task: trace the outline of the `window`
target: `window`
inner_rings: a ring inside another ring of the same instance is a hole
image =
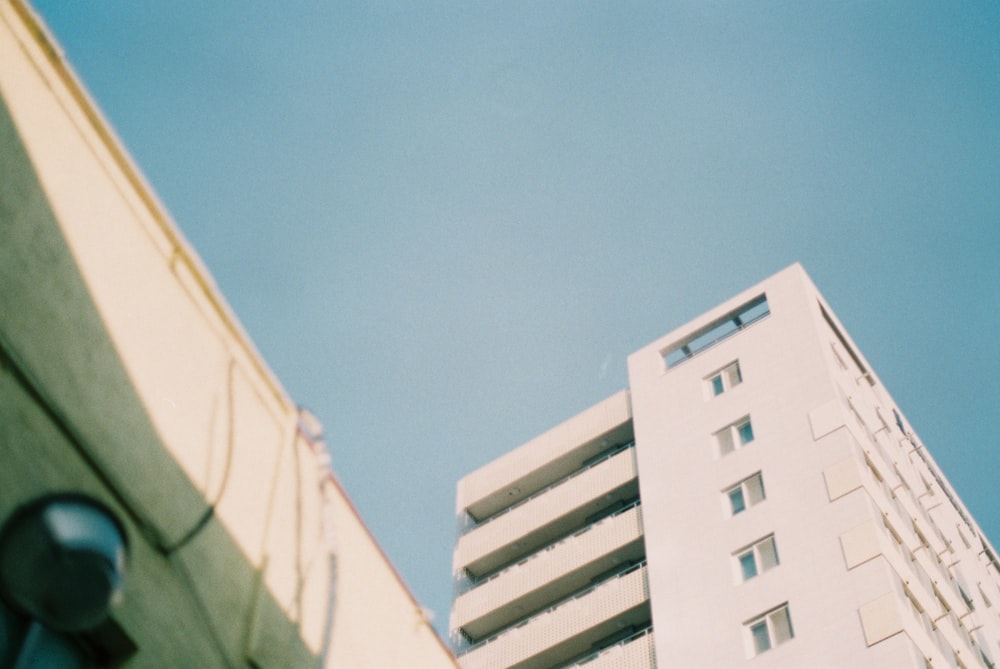
[[[731,389],[742,382],[742,378],[738,360],[735,361],[710,376],[706,379],[711,396],[718,396]]]
[[[745,623],[745,627],[748,631],[753,655],[758,655],[790,639],[794,636],[787,604],[781,605]]]
[[[749,580],[778,565],[779,561],[774,535],[770,535],[734,553],[734,557],[738,571],[738,575],[741,582]]]
[[[765,499],[765,492],[761,473],[759,471],[723,492],[725,497],[730,515],[736,515]]]
[[[766,296],[762,294],[733,311],[705,326],[684,339],[671,345],[662,351],[667,368],[672,368],[738,332],[769,315],[769,309]]]
[[[754,435],[752,425],[749,417],[744,417],[714,434],[720,456],[726,455],[754,440]]]

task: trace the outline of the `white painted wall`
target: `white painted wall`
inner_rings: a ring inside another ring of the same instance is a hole
[[[862,450],[885,451],[891,464],[911,473],[913,468],[895,425],[878,424],[875,406],[891,417],[892,400],[873,374],[874,388],[853,367],[843,372],[831,350],[837,339],[820,314],[820,294],[796,264],[628,357],[641,495],[643,502],[658,667],[728,667],[741,665],[753,655],[744,623],[756,615],[788,601],[795,638],[749,661],[761,667],[829,666],[924,667],[924,655],[947,667],[940,649],[917,650],[915,623],[895,610],[905,602],[900,577],[881,553],[848,571],[840,537],[867,521],[887,538],[877,500],[881,489],[864,464]],[[661,354],[673,344],[762,293],[766,293],[771,315],[669,370]],[[774,532],[781,565],[745,582],[736,582],[732,551]],[[767,500],[732,518],[727,514],[722,490],[758,470],[763,472]],[[711,436],[717,429],[747,414],[751,417],[755,439],[743,448],[719,458]],[[744,382],[717,398],[705,390],[705,376],[738,358]],[[975,558],[963,557],[963,563],[981,579],[996,580]],[[849,396],[865,415],[868,431],[854,421],[846,403]],[[875,446],[866,433],[878,430],[881,446]],[[978,659],[965,652],[967,666],[981,666]],[[839,491],[831,502],[828,478]],[[865,632],[881,639],[869,647]],[[850,481],[865,479],[867,488]],[[991,645],[999,638],[993,630]]]

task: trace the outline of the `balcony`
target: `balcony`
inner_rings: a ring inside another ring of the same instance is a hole
[[[456,599],[451,620],[452,629],[460,627],[472,638],[482,638],[523,617],[586,586],[594,578],[613,569],[618,565],[637,561],[645,557],[640,505],[634,503],[505,569]]]
[[[586,525],[588,518],[615,504],[638,496],[638,479],[633,447],[619,452],[577,473],[554,487],[477,527],[460,537],[456,547],[454,562],[457,568],[464,568],[474,577],[479,578],[487,575]]]
[[[650,617],[647,569],[644,563],[629,568],[619,574],[576,595],[473,647],[458,658],[462,669],[542,669],[585,656],[595,643],[612,635],[631,625],[644,627]]]
[[[458,485],[457,497],[458,509],[467,512],[472,520],[483,520],[535,493],[539,490],[579,469],[582,464],[614,445],[627,443],[633,440],[629,391],[621,391],[463,478]]]
[[[652,627],[648,627],[614,645],[600,650],[561,668],[562,669],[656,669],[655,654]]]

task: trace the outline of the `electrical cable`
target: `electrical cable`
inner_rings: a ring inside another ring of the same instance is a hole
[[[236,366],[235,358],[230,357],[227,367],[226,382],[226,413],[227,417],[226,454],[224,462],[222,477],[218,490],[209,503],[207,508],[198,521],[173,544],[169,546],[163,546],[164,555],[168,555],[182,548],[196,537],[208,524],[215,514],[216,507],[221,501],[228,486],[235,447],[235,423],[234,378]]]
[[[115,501],[138,529],[141,535],[153,546],[160,550],[164,544],[160,532],[148,522],[121,490],[113,476],[104,470],[84,445],[85,440],[70,420],[57,406],[53,399],[46,394],[41,385],[29,372],[27,366],[18,356],[2,331],[0,331],[0,365],[6,360],[5,366],[18,384],[57,429],[84,463],[94,474],[105,490]]]
[[[328,558],[327,601],[320,654],[318,660],[318,665],[321,669],[325,666],[332,644],[334,619],[335,621],[337,572],[338,564],[336,550],[335,514],[330,497],[328,482],[332,477],[329,453],[321,425],[316,417],[305,408],[299,407],[298,434],[302,436],[309,445],[316,462],[317,486],[321,507],[320,517],[324,548]]]
[[[0,367],[7,369],[15,381],[52,423],[98,480],[104,489],[133,523],[139,532],[154,549],[174,565],[197,612],[210,636],[215,647],[229,669],[234,669],[225,651],[219,635],[211,621],[207,608],[197,592],[194,580],[183,563],[174,557],[174,552],[192,540],[208,523],[214,513],[214,504],[210,504],[205,514],[172,546],[167,544],[158,530],[148,522],[121,490],[112,475],[103,469],[84,445],[85,440],[69,419],[28,370],[28,366],[18,356],[2,331],[0,331]],[[227,463],[217,501],[221,498],[226,486],[232,452],[232,428],[230,430]],[[232,427],[232,390],[230,381],[229,385],[230,411],[230,428]],[[233,364],[231,363],[229,377],[231,382]]]

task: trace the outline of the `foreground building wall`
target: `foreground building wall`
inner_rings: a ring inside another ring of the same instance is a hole
[[[124,600],[100,629],[52,637],[39,653],[63,646],[84,665],[38,660],[41,666],[93,666],[85,662],[125,662],[125,666],[230,667],[453,667],[453,661],[358,517],[328,468],[325,447],[314,420],[302,414],[261,359],[205,270],[58,53],[58,47],[24,3],[0,1],[0,463],[0,524],[27,501],[58,491],[81,492],[106,504],[124,525],[131,552]],[[3,606],[0,660],[25,632],[23,619]]]
[[[630,388],[464,478],[459,485],[458,510],[463,527],[455,552],[457,595],[451,615],[452,641],[463,667],[611,667],[732,667],[747,663],[770,667],[991,667],[1000,648],[1000,565],[992,548],[898,408],[801,267],[796,264],[628,357]],[[640,513],[632,534],[591,542],[624,515],[593,514],[578,523],[560,509],[619,501]],[[536,569],[534,592],[552,593],[513,615],[503,613],[517,596],[493,597],[497,584]],[[646,621],[637,630],[635,608],[612,609],[592,605],[599,590],[606,599],[634,597]],[[613,444],[625,441],[631,459],[619,475],[596,474],[618,456]],[[538,639],[531,656],[507,654],[503,644],[515,637]],[[560,529],[537,539],[534,526],[551,513]],[[642,589],[631,595],[623,577],[631,569],[642,573]],[[623,568],[587,572],[604,555]],[[581,633],[578,626],[597,615],[601,634]],[[637,495],[619,500],[621,485],[636,485]],[[606,447],[610,456],[603,465],[589,458]],[[574,582],[573,593],[555,588],[557,582]],[[506,531],[503,518],[524,515]],[[627,552],[635,536],[642,546]]]

